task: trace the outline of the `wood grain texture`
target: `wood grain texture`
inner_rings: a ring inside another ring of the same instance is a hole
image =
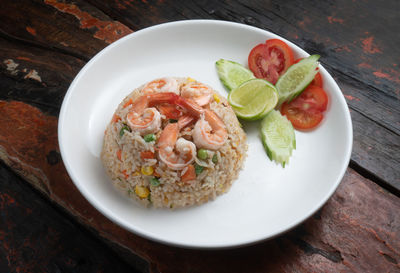
[[[41,198],[22,180],[0,163],[0,268],[0,272],[27,272],[72,272],[144,272],[135,269],[126,264],[94,237],[67,219],[50,205],[48,201]]]
[[[185,249],[167,246],[147,240],[128,232],[114,224],[89,205],[73,185],[67,174],[59,157],[56,136],[57,123],[55,118],[44,114],[35,108],[20,102],[0,102],[0,128],[15,124],[11,132],[0,131],[0,158],[19,172],[22,177],[40,189],[82,223],[94,229],[102,237],[128,249],[148,261],[155,272],[263,272],[267,271],[294,272],[300,271],[329,272],[349,271],[364,272],[397,272],[400,268],[400,218],[397,213],[400,208],[400,199],[383,190],[378,186],[349,169],[336,193],[318,213],[296,229],[276,239],[240,249],[211,251]],[[39,175],[34,177],[30,176],[34,169]]]
[[[293,42],[311,54],[316,53],[321,55],[321,64],[335,77],[352,111],[355,132],[354,145],[352,157],[354,164],[371,173],[381,181],[400,191],[400,158],[399,153],[385,153],[389,146],[391,150],[400,151],[400,70],[398,66],[400,62],[400,37],[395,34],[400,23],[400,1],[368,1],[364,0],[350,1],[300,1],[296,0],[284,1],[228,1],[185,1],[179,4],[172,1],[109,0],[105,1],[89,0],[89,2],[134,30],[153,25],[174,20],[193,19],[218,19],[238,22],[255,26],[275,33]],[[370,132],[375,132],[376,136],[370,136]],[[366,123],[372,127],[362,126]]]
[[[16,1],[2,1],[0,12],[1,24],[1,33],[5,36],[30,43],[49,49],[56,50],[73,55],[87,61],[94,55],[108,44],[132,32],[129,28],[122,24],[111,19],[103,13],[92,6],[83,1],[63,1],[47,0],[43,1],[37,0],[32,1],[28,0],[20,0]]]
[[[85,62],[75,57],[58,52],[46,50],[45,49],[32,46],[28,46],[22,43],[14,41],[10,41],[0,37],[0,99],[7,100],[16,100],[23,101],[40,108],[41,110],[56,116],[60,109],[65,94],[70,84]]]
[[[91,57],[110,43],[135,30],[160,23],[185,19],[216,19],[234,21],[259,27],[283,36],[311,53],[322,54],[321,61],[338,83],[350,107],[354,130],[352,165],[355,169],[379,182],[400,190],[400,102],[400,46],[400,36],[396,35],[400,21],[400,2],[394,0],[382,1],[361,0],[347,1],[251,0],[225,1],[119,0],[65,0],[1,1],[0,17],[0,160],[64,209],[78,221],[122,252],[130,252],[125,259],[133,265],[142,258],[148,262],[153,272],[400,272],[400,266],[400,200],[349,168],[337,192],[320,211],[296,229],[273,240],[238,249],[213,251],[191,250],[162,245],[127,232],[104,217],[85,200],[73,185],[62,163],[57,142],[57,117],[62,99],[69,85],[79,70]],[[32,222],[37,230],[9,229],[10,222],[0,221],[0,253],[10,253],[8,257],[0,255],[0,271],[31,269],[30,260],[37,259],[52,272],[90,269],[107,271],[116,263],[115,270],[124,272],[125,267],[107,256],[107,251],[101,248],[99,258],[87,255],[96,244],[78,232],[78,239],[66,242],[63,234],[75,233],[75,227],[62,219],[47,220],[53,212],[24,190],[11,183],[16,178],[0,166],[0,219],[16,218],[25,226]],[[53,244],[62,245],[56,251],[51,244],[36,248],[45,237],[46,226],[42,221],[51,223]],[[16,266],[12,257],[25,261],[24,268]],[[80,257],[88,257],[89,267],[79,263]],[[89,246],[83,250],[76,247],[81,242],[88,242]],[[24,236],[28,237],[26,245],[20,240]],[[29,201],[37,205],[29,209]],[[97,258],[106,259],[95,264]]]

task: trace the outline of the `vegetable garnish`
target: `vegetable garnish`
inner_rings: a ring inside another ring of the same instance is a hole
[[[247,69],[238,63],[221,59],[216,63],[218,75],[222,83],[229,90],[228,101],[239,118],[250,120],[263,119],[261,123],[261,134],[263,144],[269,158],[279,163],[284,167],[296,145],[295,134],[293,128],[303,130],[314,128],[321,122],[328,103],[328,97],[323,88],[323,79],[318,69],[320,55],[312,55],[306,58],[300,58],[295,61],[291,48],[283,41],[276,39],[270,39],[263,44],[259,44],[252,49],[248,57],[248,64],[256,79],[252,79],[253,75],[249,74]],[[278,94],[278,100],[275,104],[273,96],[264,99],[266,92],[260,92],[259,84],[256,80],[264,79],[270,83],[269,89],[275,89]],[[215,153],[212,158],[213,163],[219,161]],[[259,109],[265,107],[263,111]]]
[[[292,124],[288,120],[285,116],[282,116],[280,112],[273,109],[261,122],[261,132],[262,142],[265,150],[269,158],[274,161],[281,164],[283,168],[289,160],[292,153],[292,150],[296,148],[296,144],[295,135]]]
[[[216,62],[216,66],[219,78],[224,86],[230,91],[236,88],[245,81],[255,78],[252,72],[238,63],[223,59],[221,59]]]
[[[131,128],[125,124],[124,125],[121,129],[119,134],[121,138],[124,134],[125,132],[126,131],[131,132]]]
[[[195,167],[192,165],[188,165],[183,171],[183,173],[181,177],[181,181],[185,182],[190,181],[196,179],[196,175],[197,173]]]
[[[218,163],[218,158],[217,154],[214,154],[212,158],[212,162],[215,164]]]
[[[121,162],[122,160],[122,151],[120,148],[117,152],[117,157]]]
[[[196,175],[198,175],[202,173],[204,169],[204,167],[197,164],[195,164],[195,167],[194,165]]]
[[[313,80],[310,84],[311,85],[316,85],[322,88],[323,86],[323,82],[322,77],[320,72],[318,72],[315,76]],[[305,58],[300,58],[294,61],[296,62],[293,63],[297,63],[303,59]]]
[[[264,116],[271,110],[275,107],[278,102],[278,93],[275,87],[270,83],[262,79],[252,79],[243,83],[238,87],[231,91],[228,96],[228,101],[231,105],[237,116],[243,119],[248,120],[255,120],[260,119]]]
[[[151,142],[156,140],[156,136],[153,134],[148,134],[143,137],[143,138],[145,141],[146,142]]]
[[[135,188],[135,194],[139,197],[143,199],[148,197],[150,193],[149,189],[147,187],[136,185]]]
[[[293,65],[281,76],[276,84],[277,89],[279,94],[279,98],[278,107],[285,101],[290,101],[301,93],[312,81],[317,73],[317,69],[319,64],[318,61],[320,57],[319,55],[312,55],[303,59],[297,63]]]
[[[199,149],[197,152],[197,157],[202,160],[204,160],[208,158],[208,154],[207,150],[203,149]]]
[[[141,159],[154,159],[155,157],[155,156],[154,152],[150,151],[142,151],[140,154]]]
[[[321,87],[314,85],[309,85],[301,94],[301,95],[290,102],[286,102],[282,105],[281,109],[281,113],[286,116],[291,122],[296,129],[301,130],[306,130],[311,129],[315,127],[322,121],[323,117],[323,113],[327,108],[328,101],[328,97],[325,91]]]
[[[274,84],[278,81],[278,79],[294,62],[294,56],[292,51],[290,47],[284,42],[278,39],[269,39],[264,44],[260,44],[253,48],[250,53],[248,59],[248,64],[250,69],[254,74],[258,78],[262,78]]]
[[[150,185],[156,187],[160,185],[160,182],[158,178],[154,177],[153,177],[149,179]]]
[[[149,176],[153,174],[154,170],[155,169],[151,166],[142,166],[141,168],[141,172],[144,176],[145,175]]]

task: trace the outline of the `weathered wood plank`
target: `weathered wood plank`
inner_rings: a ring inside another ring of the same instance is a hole
[[[45,200],[21,179],[0,163],[0,268],[0,272],[139,272],[128,265],[90,234],[70,221],[51,206],[49,202]]]
[[[77,58],[62,53],[25,45],[22,43],[14,41],[8,41],[0,36],[0,99],[7,100],[20,100],[36,106],[47,113],[58,115],[64,96],[70,84],[85,62]]]
[[[94,55],[108,44],[132,32],[129,28],[118,22],[113,20],[92,6],[80,0],[76,1],[36,0],[32,1],[26,0],[21,0],[17,1],[2,1],[0,12],[1,24],[1,32],[6,36],[33,43],[49,49],[56,49],[68,53],[86,60],[88,60]]]
[[[394,133],[386,129],[379,126],[374,122],[359,113],[359,112],[351,110],[350,111],[353,123],[353,134],[354,139],[351,160],[364,169],[378,177],[382,182],[396,188],[398,193],[400,189],[400,172],[399,168],[400,164],[400,135]]]
[[[10,122],[15,124],[10,132],[0,130],[0,158],[26,179],[71,213],[79,221],[97,231],[102,237],[129,249],[149,262],[159,272],[244,272],[262,272],[269,271],[289,272],[304,271],[327,272],[353,271],[364,272],[397,272],[400,267],[400,218],[397,213],[400,208],[400,199],[392,195],[373,183],[349,169],[337,191],[319,213],[291,232],[276,239],[248,247],[231,250],[212,251],[192,250],[165,246],[145,239],[128,232],[117,226],[103,216],[91,206],[87,202],[72,184],[59,158],[56,133],[57,121],[55,117],[45,115],[35,108],[20,102],[1,102],[0,107],[0,128],[7,127]]]

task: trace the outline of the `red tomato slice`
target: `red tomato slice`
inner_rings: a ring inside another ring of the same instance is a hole
[[[311,85],[315,85],[322,88],[323,86],[323,82],[322,77],[319,71],[315,76],[313,80],[310,84]]]
[[[322,121],[323,117],[323,112],[326,110],[328,102],[328,97],[325,91],[321,88],[315,85],[309,85],[301,94],[301,95],[288,103],[284,102],[281,108],[281,113],[286,116],[290,120],[295,129],[304,130],[311,129],[315,127]]]
[[[265,44],[260,44],[253,48],[250,53],[248,59],[248,63],[250,70],[254,73],[255,77],[265,79],[273,84],[275,84],[280,76],[293,64],[294,60],[294,56],[292,51],[288,45],[284,42],[278,39],[271,39],[267,40]]]
[[[322,88],[323,86],[323,82],[322,77],[319,71],[315,76],[313,80],[310,84],[311,85],[316,85]],[[303,59],[304,58],[299,58],[294,61],[294,64],[299,62],[299,61]]]

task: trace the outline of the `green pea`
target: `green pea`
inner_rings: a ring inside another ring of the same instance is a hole
[[[145,142],[149,142],[154,141],[156,140],[156,136],[153,134],[148,134],[143,137],[145,141]]]
[[[217,154],[214,154],[212,158],[212,161],[215,165],[218,161],[218,159]]]
[[[127,131],[131,132],[131,129],[126,125],[124,125],[121,129],[119,134],[121,138],[124,134],[126,130]]]
[[[197,152],[197,154],[198,158],[204,160],[208,158],[208,154],[207,150],[203,149],[199,149]]]
[[[197,164],[195,164],[195,171],[196,175],[198,175],[202,173],[204,169],[204,167]]]
[[[159,186],[160,184],[160,182],[158,178],[153,177],[151,178],[150,179],[150,184],[155,187]]]

